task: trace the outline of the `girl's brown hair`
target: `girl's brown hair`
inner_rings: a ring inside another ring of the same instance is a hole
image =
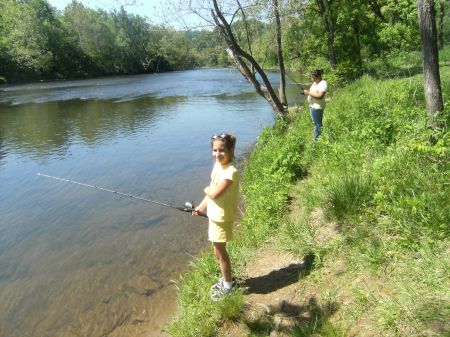
[[[223,133],[221,134],[217,134],[212,136],[211,139],[211,146],[212,146],[214,141],[218,140],[223,142],[224,143],[227,150],[234,150],[236,142],[236,136],[232,134],[227,133]]]

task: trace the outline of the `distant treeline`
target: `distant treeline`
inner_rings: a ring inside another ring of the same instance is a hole
[[[146,18],[136,15],[129,14],[124,10],[109,12],[89,8],[78,2],[74,1],[61,12],[54,8],[45,0],[0,0],[0,81],[22,81],[40,79],[74,78],[118,74],[128,74],[160,72],[206,66],[225,66],[228,62],[224,46],[220,37],[215,31],[177,31],[160,26],[150,24]]]
[[[228,66],[229,62],[224,41],[220,35],[218,29],[183,31],[149,23],[147,18],[137,15],[129,14],[123,9],[110,12],[92,9],[74,0],[62,11],[58,11],[45,0],[0,0],[0,80],[11,82],[41,79],[76,78],[118,74],[130,74],[150,72],[159,72],[213,66]],[[355,78],[366,72],[374,73],[389,63],[393,56],[421,49],[415,0],[379,0],[375,1],[359,0],[305,0],[281,2],[283,55],[287,66],[295,69],[318,67],[330,70],[341,80]],[[236,39],[243,50],[250,54],[265,68],[276,66],[278,61],[273,17],[268,16],[264,2],[253,1],[253,5],[237,12],[231,26]],[[447,0],[435,0],[436,20],[440,48],[450,42],[450,17]]]

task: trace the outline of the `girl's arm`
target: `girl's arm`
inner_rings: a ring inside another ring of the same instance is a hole
[[[218,184],[215,188],[210,187],[212,186],[208,186],[204,189],[205,195],[211,199],[216,199],[222,195],[226,190],[227,188],[233,184],[233,180],[223,179]]]
[[[207,206],[207,197],[205,197],[199,205],[193,210],[191,214],[194,216],[197,216],[201,214],[202,213],[204,214],[206,210]]]

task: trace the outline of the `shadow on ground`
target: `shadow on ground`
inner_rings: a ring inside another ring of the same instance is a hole
[[[300,278],[304,277],[310,274],[310,273],[313,268],[314,256],[313,254],[308,254],[302,263],[293,263],[286,267],[272,271],[266,275],[250,278],[243,281],[243,285],[246,290],[246,294],[268,294],[292,284],[298,282]]]
[[[267,336],[275,331],[284,336],[302,337],[315,336],[345,336],[340,328],[333,325],[328,319],[338,310],[339,306],[336,302],[326,302],[320,305],[315,297],[310,297],[305,305],[297,305],[284,301],[278,307],[269,307],[269,312],[262,314],[254,319],[244,321],[249,331],[251,336]]]

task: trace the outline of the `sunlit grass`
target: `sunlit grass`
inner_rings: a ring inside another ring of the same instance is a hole
[[[294,201],[304,207],[302,217],[294,222],[286,222],[279,232],[278,238],[281,247],[300,254],[306,249],[317,253],[322,259],[323,275],[313,281],[304,280],[318,295],[327,292],[327,285],[319,285],[318,280],[326,280],[333,269],[326,261],[340,259],[346,261],[347,270],[337,278],[347,281],[352,278],[355,284],[342,287],[340,293],[351,305],[338,311],[336,315],[346,326],[337,329],[338,334],[352,328],[353,322],[363,318],[366,331],[378,331],[380,335],[401,336],[442,335],[448,328],[445,317],[449,315],[450,270],[448,255],[448,237],[450,220],[448,170],[450,136],[447,129],[439,131],[435,144],[429,144],[430,131],[426,129],[426,112],[424,108],[421,78],[391,80],[378,82],[366,77],[335,95],[325,117],[323,137],[316,148],[307,143],[303,160],[310,165],[308,179],[301,182]],[[311,224],[312,213],[318,208],[323,209],[327,216],[322,222],[322,229],[334,221],[339,222],[339,232],[325,244],[320,240],[321,230]],[[441,72],[444,101],[450,94],[449,82],[450,70],[449,66]],[[310,128],[307,118],[301,117],[294,121],[299,129]],[[305,335],[314,334],[307,326],[295,332]],[[445,112],[448,118],[450,110],[447,103]],[[317,336],[328,335],[328,332],[318,332]]]

